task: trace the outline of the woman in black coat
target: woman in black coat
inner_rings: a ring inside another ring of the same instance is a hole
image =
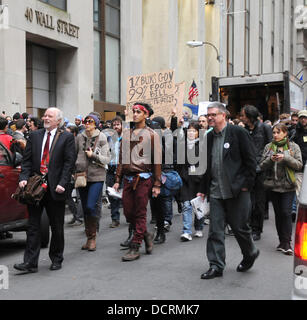
[[[190,164],[188,160],[194,157],[198,158],[199,154],[199,132],[200,128],[198,122],[191,122],[185,134],[185,159],[184,164],[177,164],[177,171],[182,179],[183,185],[180,191],[178,196],[179,200],[183,203],[182,215],[183,219],[183,229],[181,237],[182,241],[192,241],[192,229],[193,213],[192,206],[190,201],[195,198],[198,192],[199,188],[199,184],[201,183],[202,175],[195,175],[197,168],[199,164]],[[194,220],[195,234],[196,237],[202,237],[202,231],[204,223],[204,218],[198,220],[196,215]]]

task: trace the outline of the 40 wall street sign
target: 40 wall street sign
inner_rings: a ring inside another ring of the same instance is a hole
[[[152,107],[154,111],[154,116],[161,116],[167,119],[175,105],[175,95],[176,89],[174,80],[175,76],[174,70],[167,70],[163,71],[147,74],[132,76],[128,78],[127,83],[127,119],[125,120],[132,121],[132,105],[136,102],[142,102],[149,103]]]
[[[46,28],[51,30],[55,30],[55,29],[60,33],[65,34],[71,37],[79,39],[79,27],[72,24],[68,22],[58,19],[56,20],[53,16],[31,8],[27,7],[26,9],[25,16],[27,20],[28,21],[32,23],[34,19],[38,25],[39,25]]]

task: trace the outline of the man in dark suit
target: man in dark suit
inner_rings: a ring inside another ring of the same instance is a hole
[[[228,124],[226,120],[226,109],[222,103],[214,102],[209,105],[207,115],[209,124],[214,130],[209,133],[207,137],[207,169],[202,186],[203,190],[199,195],[205,195],[209,196],[210,204],[210,224],[207,245],[207,255],[210,265],[209,270],[201,275],[201,279],[210,279],[222,276],[225,265],[225,236],[224,232],[226,223],[230,225],[243,254],[243,259],[237,268],[238,273],[246,271],[252,267],[259,253],[254,244],[248,222],[249,220],[251,204],[250,191],[253,187],[256,174],[256,157],[252,142],[247,131],[241,127]]]
[[[56,270],[60,269],[63,261],[64,239],[65,189],[70,180],[76,157],[74,137],[71,133],[61,130],[63,119],[63,114],[58,108],[48,108],[45,113],[43,118],[44,124],[44,129],[37,130],[31,133],[25,149],[19,182],[21,188],[25,187],[30,176],[37,174],[46,174],[47,180],[47,191],[38,206],[28,205],[29,217],[29,227],[27,231],[27,238],[26,247],[24,255],[24,263],[13,265],[16,270],[27,272],[37,272],[38,261],[40,250],[40,221],[44,207],[48,215],[52,233],[51,241],[49,251],[49,256],[52,262],[49,270]]]

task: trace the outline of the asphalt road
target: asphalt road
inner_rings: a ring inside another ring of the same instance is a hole
[[[206,240],[208,229],[206,225],[204,231],[204,238],[182,243],[180,237],[182,224],[180,215],[175,214],[172,229],[167,235],[166,243],[155,246],[152,255],[145,255],[144,245],[141,249],[142,256],[139,260],[131,262],[121,262],[121,256],[125,253],[118,244],[127,237],[127,225],[123,216],[121,216],[121,225],[115,229],[109,229],[110,217],[110,211],[103,208],[102,225],[97,242],[97,252],[80,251],[80,249],[85,240],[83,226],[75,227],[65,226],[65,247],[63,267],[60,271],[49,271],[50,261],[48,255],[48,249],[41,249],[39,272],[34,274],[21,274],[13,268],[14,263],[22,262],[25,243],[25,232],[14,233],[14,239],[8,239],[0,242],[0,264],[9,267],[9,289],[0,289],[0,300],[16,299],[45,300],[87,300],[91,299],[114,300],[256,300],[277,300],[290,299],[292,284],[292,276],[293,258],[275,251],[278,241],[275,229],[273,214],[270,207],[270,219],[265,221],[264,232],[261,240],[256,243],[260,251],[260,255],[252,269],[244,274],[236,272],[236,268],[242,258],[239,248],[233,236],[226,236],[226,261],[227,265],[223,277],[211,280],[201,280],[200,275],[209,268],[205,253]],[[71,218],[67,214],[66,221]],[[149,229],[153,229],[153,225],[149,225]]]

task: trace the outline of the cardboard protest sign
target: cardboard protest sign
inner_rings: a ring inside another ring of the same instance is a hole
[[[127,113],[126,120],[128,121],[132,121],[132,105],[136,102],[142,102],[149,103],[152,107],[154,111],[154,117],[161,116],[168,119],[175,105],[175,91],[176,91],[174,79],[175,75],[173,70],[167,70],[148,74],[133,76],[129,77],[127,81],[127,100],[126,109]]]

